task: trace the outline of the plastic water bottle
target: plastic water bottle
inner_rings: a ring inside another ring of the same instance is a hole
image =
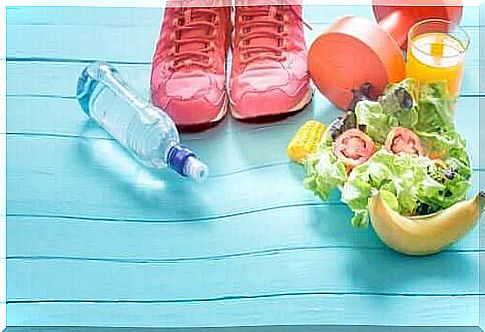
[[[80,75],[77,88],[77,98],[84,112],[93,119],[136,157],[140,162],[149,167],[159,169],[169,166],[182,176],[188,177],[201,183],[208,175],[208,169],[206,165],[197,159],[194,153],[185,147],[181,146],[178,133],[175,124],[168,115],[139,96],[124,80],[115,68],[105,62],[98,62],[87,66]]]

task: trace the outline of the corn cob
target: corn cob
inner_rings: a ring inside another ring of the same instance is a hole
[[[304,163],[305,159],[311,154],[315,152],[320,141],[324,133],[325,129],[324,124],[314,120],[310,120],[305,123],[300,127],[291,140],[287,148],[287,153],[290,159],[298,163]]]

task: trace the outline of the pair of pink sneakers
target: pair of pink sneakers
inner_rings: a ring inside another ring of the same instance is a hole
[[[247,121],[271,118],[300,110],[310,101],[312,96],[307,69],[306,47],[301,16],[303,11],[301,5],[239,6],[237,0],[234,10],[229,6],[195,7],[170,7],[165,10],[160,36],[153,60],[151,82],[151,97],[154,104],[163,109],[170,115],[180,129],[191,130],[210,126],[221,120],[229,108],[234,118]],[[226,62],[230,45],[232,45],[232,67],[228,90],[226,87]],[[198,0],[205,6],[212,0]]]

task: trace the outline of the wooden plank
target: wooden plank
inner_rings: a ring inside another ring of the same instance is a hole
[[[313,102],[305,111],[287,119],[278,122],[255,125],[240,123],[229,117],[222,124],[210,130],[199,133],[182,135],[182,141],[208,161],[213,175],[221,175],[250,168],[286,163],[289,159],[286,155],[285,148],[292,135],[303,122],[310,119],[317,119],[328,124],[342,112],[334,109],[324,97],[316,93]],[[71,99],[47,98],[7,97],[7,132],[13,134],[31,134],[37,136],[37,140],[41,139],[43,135],[55,135],[43,139],[52,141],[56,135],[73,136],[61,138],[65,140],[71,139],[80,142],[76,137],[83,137],[111,139],[106,132],[93,123],[87,121],[87,117],[80,109],[76,100]],[[480,143],[478,139],[480,131],[480,121],[469,121],[478,117],[480,98],[461,98],[458,103],[456,115],[457,127],[467,141],[474,167],[478,169],[485,167],[479,163]],[[85,142],[85,147],[92,149],[114,149],[115,142],[90,140]]]
[[[337,206],[330,208],[323,206],[291,206],[285,208],[273,209],[197,223],[182,223],[112,222],[100,220],[85,220],[73,218],[62,218],[8,217],[8,257],[74,257],[99,259],[154,261],[180,259],[205,259],[211,257],[226,257],[249,256],[274,252],[329,247],[384,248],[371,229],[357,230],[350,225],[350,212],[345,206]],[[477,250],[479,232],[473,232],[453,249],[458,250]]]
[[[46,58],[77,59],[89,60],[100,59],[108,61],[141,62],[150,63],[155,43],[158,37],[158,26],[133,28],[128,26],[120,27],[106,27],[86,26],[81,29],[76,26],[46,26],[17,25],[8,27],[7,34],[7,58],[31,58],[35,57]]]
[[[76,87],[79,74],[86,65],[86,63],[41,62],[37,61],[29,62],[25,62],[7,61],[7,96],[35,96],[73,98],[76,94]],[[138,65],[115,65],[129,83],[141,94],[147,98],[150,84],[150,64]],[[485,75],[485,68],[470,65],[466,65],[462,86],[462,96],[475,96],[479,94],[485,95],[485,87],[480,90],[479,83],[480,75]]]
[[[91,26],[86,26],[80,29],[76,26],[68,25],[39,25],[35,26],[27,25],[8,25],[7,29],[6,46],[7,60],[33,60],[37,59],[70,61],[75,60],[82,60],[87,61],[101,59],[107,61],[127,63],[150,63],[159,31],[158,25],[144,27],[112,26],[103,27]],[[465,29],[470,34],[472,42],[467,53],[467,64],[472,65],[479,65],[479,27],[466,27]],[[307,31],[306,36],[310,42],[329,26],[325,24],[313,24],[313,31]],[[62,49],[58,45],[63,45]]]
[[[73,218],[35,217],[7,217],[7,237],[8,258],[54,258],[85,259],[111,261],[155,262],[183,260],[202,260],[249,256],[307,249],[342,248],[382,249],[387,250],[371,228],[361,230],[353,229],[350,223],[350,212],[346,207],[340,206],[329,208],[325,206],[294,206],[285,208],[268,210],[224,218],[206,223],[180,223],[112,222],[100,220],[86,220]],[[483,241],[485,236],[477,228],[447,251],[474,251],[483,249],[478,241]]]
[[[8,175],[8,212],[18,214],[54,214],[64,215],[76,211],[80,216],[94,218],[114,217],[118,219],[181,220],[222,217],[227,215],[296,204],[314,204],[318,202],[311,193],[303,189],[301,182],[303,175],[303,169],[296,165],[286,164],[250,169],[246,171],[237,172],[232,175],[221,174],[202,185],[197,186],[167,171],[159,173],[150,172],[133,161],[112,142],[100,140],[95,141],[95,149],[91,150],[92,144],[83,140],[78,140],[38,137],[8,137],[8,155],[7,159]],[[275,179],[274,183],[267,183],[270,178]],[[28,192],[19,188],[29,188]],[[214,169],[213,174],[217,175],[218,171]],[[225,174],[228,169],[221,169]]]
[[[164,8],[108,8],[86,7],[7,7],[7,25],[66,25],[89,26],[117,26],[144,27],[156,25],[160,22],[163,14]],[[374,19],[371,6],[343,6],[335,5],[329,6],[313,5],[311,6],[304,6],[304,15],[305,21],[311,24],[318,23],[322,23],[327,24],[331,23],[339,17],[346,15],[357,15],[370,19]],[[470,26],[479,26],[478,22],[474,18],[472,14],[469,19],[465,19],[461,22]]]
[[[152,26],[160,24],[164,8],[149,8],[97,7],[91,7],[75,6],[71,7],[55,6],[18,6],[8,6],[6,10],[7,25],[70,25],[82,27],[85,26],[114,26],[143,27]],[[159,3],[163,6],[163,2]]]
[[[286,325],[341,324],[409,326],[476,326],[478,321],[479,296],[446,296],[442,297],[424,296],[341,295],[299,295],[297,296],[283,296],[271,298],[243,299],[210,302],[176,303],[48,303],[7,304],[7,314],[10,325],[39,326],[88,326],[161,327],[197,327],[271,325]]]
[[[34,7],[30,6],[20,7],[7,7],[7,25],[78,25],[83,26],[87,25],[94,26],[146,26],[153,25],[160,21],[162,16],[163,8],[110,8],[88,7]],[[332,5],[303,5],[305,21],[309,23],[331,23],[339,17],[349,15],[357,15],[374,21],[374,19],[371,6],[357,6],[359,5],[346,6],[334,4]],[[465,26],[479,26],[479,12],[476,7],[469,7],[464,7],[463,16],[460,23]]]
[[[9,214],[64,216],[104,219],[109,218],[135,220],[187,221],[211,218],[217,218],[271,208],[279,208],[291,205],[316,204],[321,203],[312,193],[304,189],[301,183],[305,172],[301,166],[287,162],[266,165],[261,163],[248,167],[220,165],[210,162],[217,151],[207,150],[200,153],[203,160],[207,160],[213,169],[212,178],[202,185],[197,185],[183,179],[169,171],[151,172],[131,159],[126,153],[113,142],[104,140],[92,140],[52,137],[8,136],[7,141],[7,208]],[[483,187],[485,179],[476,173],[474,188]],[[255,154],[247,156],[258,162],[262,150],[258,149]],[[234,152],[229,158],[244,158],[244,153]],[[327,204],[334,205],[339,199],[335,194]]]
[[[153,301],[167,302],[211,301],[249,297],[266,297],[288,294],[318,294],[322,293],[368,295],[453,295],[462,296],[479,295],[479,252],[448,252],[420,258],[404,256],[388,250],[325,248],[321,249],[306,249],[221,259],[193,260],[161,262],[131,262],[55,259],[7,259],[7,279],[16,281],[7,284],[7,302],[40,301]]]
[[[67,98],[74,98],[76,94],[77,81],[80,74],[87,64],[83,63],[41,62],[43,61],[25,62],[7,61],[7,96],[47,96]],[[116,65],[117,69],[120,70],[125,79],[141,94],[147,98],[149,97],[150,67],[149,63],[144,65]],[[473,76],[472,81],[477,74],[477,70],[470,70],[470,76]],[[469,90],[478,91],[478,84],[473,83],[474,87]]]

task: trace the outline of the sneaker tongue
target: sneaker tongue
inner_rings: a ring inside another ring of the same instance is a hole
[[[167,8],[172,7],[178,8],[199,7],[204,7],[208,8],[213,7],[226,7],[231,6],[232,2],[231,0],[166,0],[166,6]]]
[[[251,33],[257,33],[262,35],[249,39],[249,43],[246,47],[271,46],[278,47],[279,40],[270,34],[277,32],[277,25],[272,26],[266,25],[257,25],[251,27],[251,23],[248,23]],[[274,16],[274,8],[267,6],[261,7],[252,7],[248,12],[244,12],[245,22],[249,22],[253,20],[260,20],[266,11],[266,16]],[[262,36],[266,31],[269,34],[266,36]]]
[[[193,38],[203,38],[208,36],[211,32],[211,28],[208,26],[204,26],[200,25],[189,29],[181,30],[180,35],[180,39],[183,40]],[[211,22],[213,18],[211,14],[203,12],[199,12],[193,9],[188,9],[184,15],[185,25],[198,22]],[[181,44],[179,49],[181,52],[188,51],[195,51],[200,50],[206,47],[206,43],[202,42],[196,41],[192,42]]]
[[[300,5],[302,4],[302,0],[236,0],[236,7],[239,6],[256,6],[275,5]]]

